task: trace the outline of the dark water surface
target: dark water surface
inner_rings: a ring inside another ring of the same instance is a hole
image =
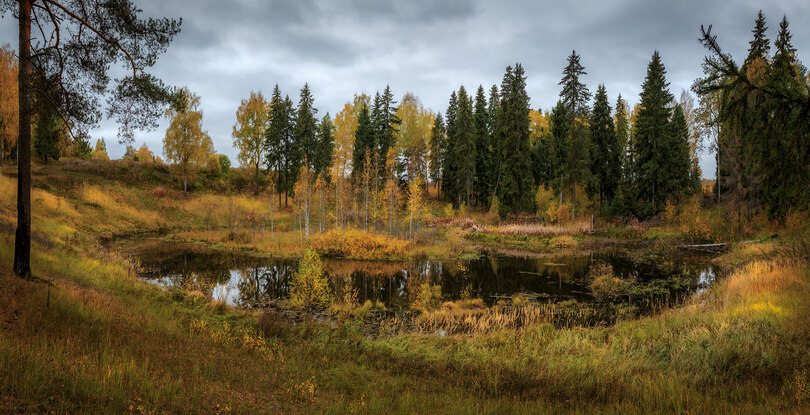
[[[523,293],[542,301],[557,302],[571,300],[586,303],[595,301],[588,285],[588,270],[594,263],[603,262],[611,265],[616,276],[634,282],[629,295],[640,297],[686,296],[705,289],[715,280],[715,271],[710,262],[711,256],[676,253],[665,257],[619,252],[604,252],[596,254],[558,257],[527,258],[484,253],[478,259],[447,261],[417,260],[395,262],[324,259],[324,267],[331,280],[336,298],[342,298],[350,288],[354,289],[360,302],[367,300],[380,301],[393,311],[407,310],[416,297],[419,286],[426,282],[440,285],[443,299],[482,298],[489,306],[500,298]],[[297,260],[287,259],[257,258],[238,254],[217,252],[197,245],[156,241],[142,241],[122,246],[121,250],[138,258],[141,264],[138,277],[164,287],[179,287],[201,291],[216,299],[237,307],[254,308],[287,296]]]

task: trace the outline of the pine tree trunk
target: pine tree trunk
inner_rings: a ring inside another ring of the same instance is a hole
[[[17,147],[18,163],[18,181],[17,208],[18,220],[15,238],[15,252],[13,268],[16,275],[22,278],[31,278],[30,259],[31,235],[31,203],[30,199],[31,191],[31,161],[30,157],[31,137],[31,78],[30,35],[32,0],[19,0],[19,65],[18,80],[19,102],[19,139]]]

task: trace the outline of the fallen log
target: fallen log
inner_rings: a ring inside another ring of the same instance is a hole
[[[703,244],[681,245],[676,246],[681,249],[688,249],[709,252],[718,252],[727,249],[730,245],[727,243],[715,243],[711,244]]]

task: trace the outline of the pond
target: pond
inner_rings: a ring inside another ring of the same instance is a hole
[[[392,312],[407,311],[416,298],[420,285],[427,283],[441,286],[442,299],[451,301],[463,298],[480,298],[488,305],[518,294],[540,301],[557,303],[572,300],[583,304],[597,301],[590,288],[589,270],[595,263],[611,264],[615,276],[632,283],[623,297],[630,301],[637,299],[661,299],[678,301],[706,289],[715,279],[716,271],[710,261],[712,256],[690,253],[671,253],[663,257],[641,252],[623,251],[606,251],[584,255],[536,258],[499,255],[485,252],[473,260],[438,261],[421,259],[400,262],[347,260],[325,258],[323,262],[337,299],[353,290],[360,304],[367,300],[380,301]],[[150,240],[122,245],[119,249],[140,259],[139,277],[166,288],[175,287],[201,291],[215,299],[237,307],[258,308],[288,296],[291,279],[298,263],[292,259],[257,258],[241,254],[214,251],[199,245]]]

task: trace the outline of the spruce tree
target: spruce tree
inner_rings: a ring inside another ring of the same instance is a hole
[[[436,116],[431,130],[430,147],[430,178],[439,191],[440,189],[439,183],[442,177],[443,165],[442,167],[443,158],[443,154],[446,144],[446,137],[444,121],[441,113],[439,112]]]
[[[580,81],[580,77],[587,74],[581,64],[579,56],[574,49],[568,59],[568,63],[563,72],[563,79],[557,84],[563,86],[560,97],[572,117],[586,116],[588,113],[588,105],[591,95],[586,86]]]
[[[265,168],[276,171],[276,190],[278,194],[280,205],[282,192],[286,197],[291,193],[294,182],[291,177],[297,170],[297,162],[300,153],[293,139],[294,124],[292,114],[292,103],[288,97],[283,98],[277,83],[274,88],[270,103],[269,125],[265,131]]]
[[[60,157],[59,143],[60,139],[60,129],[57,117],[52,111],[37,112],[38,118],[34,130],[33,145],[34,151],[38,158],[47,164],[49,159],[58,160]]]
[[[358,125],[355,132],[355,142],[353,150],[353,162],[352,177],[355,181],[359,180],[365,166],[365,155],[367,149],[373,151],[376,147],[374,129],[372,123],[368,106],[364,103],[362,103],[358,118]]]
[[[526,80],[522,66],[518,62],[514,69],[507,67],[501,87],[501,98],[498,124],[503,161],[501,167],[499,190],[500,209],[499,214],[504,218],[508,212],[514,212],[516,219],[520,217],[520,211],[531,210],[534,200],[534,187],[532,175],[529,136],[529,98],[526,92]]]
[[[808,89],[806,85],[806,75],[796,56],[796,50],[793,46],[787,18],[783,16],[774,45],[775,49],[769,74],[765,86],[768,90],[777,92],[775,97],[761,98],[761,106],[753,112],[752,130],[758,131],[759,135],[747,134],[746,139],[754,143],[759,150],[752,153],[758,167],[763,175],[764,196],[767,203],[769,216],[776,218],[784,218],[793,210],[807,210],[810,198],[810,131],[808,124],[810,110],[808,110]]]
[[[319,123],[318,128],[317,140],[314,154],[313,169],[316,177],[321,176],[325,181],[329,182],[328,170],[332,164],[332,155],[334,147],[334,125],[328,112]]]
[[[580,62],[580,58],[574,49],[568,59],[568,63],[563,72],[563,77],[558,84],[563,86],[560,95],[560,100],[565,104],[569,118],[568,157],[566,164],[566,176],[571,187],[572,214],[576,215],[576,184],[586,184],[590,179],[589,161],[590,153],[590,145],[589,132],[587,126],[587,119],[589,115],[589,109],[588,105],[591,95],[587,88],[580,80],[581,76],[587,74]]]
[[[464,203],[469,207],[472,201],[476,162],[476,127],[471,100],[463,86],[461,86],[458,93],[458,106],[456,114],[453,152],[454,168],[456,196],[458,206]]]
[[[385,177],[385,161],[388,154],[388,150],[394,146],[399,125],[401,121],[396,114],[396,105],[397,101],[394,100],[393,93],[388,85],[387,85],[381,96],[379,93],[375,96],[375,110],[372,118],[375,128],[376,134],[377,156],[380,163],[380,178]]]
[[[475,164],[475,185],[474,185],[476,201],[480,206],[486,206],[491,194],[492,158],[491,150],[489,120],[490,116],[487,107],[487,101],[483,87],[479,85],[476,95],[474,108],[475,128],[476,141],[475,150],[476,159]]]
[[[314,99],[306,82],[300,92],[300,96],[296,114],[295,137],[298,146],[301,150],[303,161],[308,168],[312,169],[315,163],[315,155],[317,144],[317,121],[315,117],[317,110],[313,105]]]
[[[761,9],[760,9],[755,24],[755,28],[751,31],[754,35],[753,39],[749,42],[748,56],[745,61],[744,66],[748,66],[753,63],[756,59],[766,59],[769,57],[770,49],[770,42],[766,35],[767,28],[765,19]]]
[[[688,125],[681,105],[677,104],[672,114],[672,118],[670,124],[670,141],[665,162],[665,172],[667,175],[667,179],[664,184],[664,190],[669,195],[677,196],[681,194],[690,192],[693,188],[692,179]]]
[[[488,107],[488,129],[490,140],[490,186],[491,188],[490,195],[493,196],[497,195],[500,176],[500,170],[503,158],[501,152],[502,146],[500,142],[501,135],[499,132],[499,126],[498,122],[500,107],[500,94],[497,85],[493,84],[490,89]]]
[[[593,193],[598,195],[600,204],[610,203],[615,195],[620,175],[620,146],[617,139],[610,106],[604,85],[598,85],[593,108],[589,122],[590,126],[590,132],[594,150],[591,157],[591,171],[593,175]]]
[[[634,174],[638,197],[638,202],[634,210],[636,215],[644,217],[656,214],[663,209],[663,202],[667,197],[667,156],[669,148],[671,132],[669,126],[671,111],[669,106],[673,99],[673,95],[669,91],[665,68],[657,51],[655,51],[650,62],[640,96],[640,105],[636,120],[633,152],[636,158],[634,162]]]
[[[446,123],[446,144],[443,154],[442,189],[445,199],[452,202],[456,198],[455,177],[456,162],[455,157],[456,153],[454,147],[456,142],[457,128],[456,122],[457,118],[458,102],[456,92],[452,91],[445,117]]]
[[[566,181],[566,166],[568,158],[569,149],[570,117],[566,106],[562,100],[559,100],[552,111],[550,120],[552,137],[551,144],[552,155],[551,159],[555,188],[559,194],[559,203],[563,204],[563,191]]]
[[[616,139],[621,153],[620,156],[620,161],[623,177],[628,169],[628,159],[627,155],[629,148],[629,111],[627,103],[622,97],[620,93],[616,103],[614,121]]]
[[[288,203],[288,197],[293,195],[295,184],[298,179],[298,174],[304,159],[301,146],[295,135],[297,122],[297,117],[293,102],[289,96],[285,96],[283,107],[283,115],[286,119],[283,130],[282,143],[282,149],[284,156],[284,177],[285,207]]]

